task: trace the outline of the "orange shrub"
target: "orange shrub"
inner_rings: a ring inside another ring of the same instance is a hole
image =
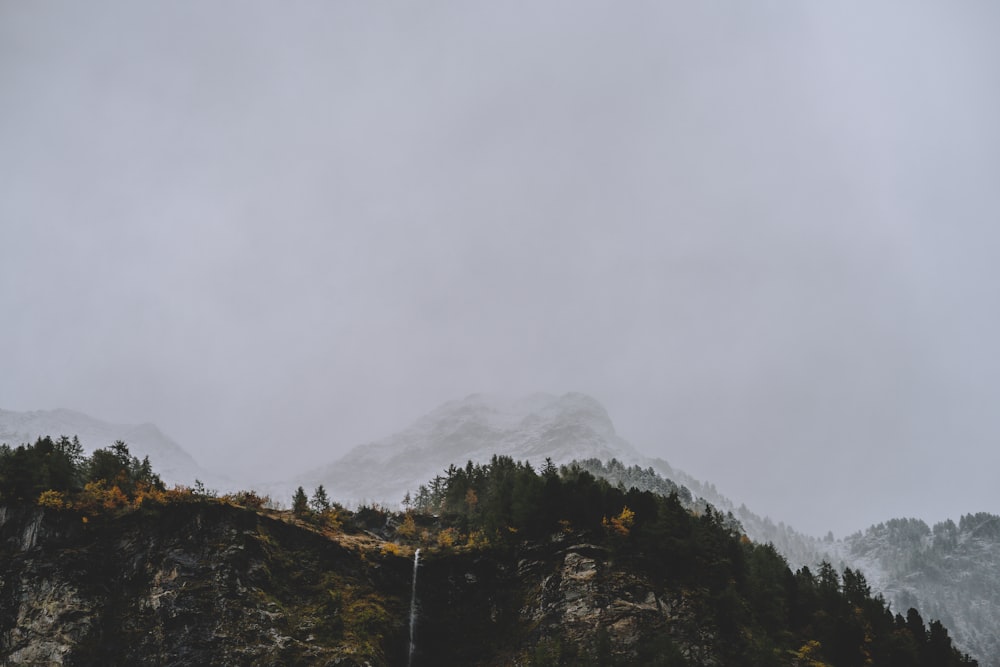
[[[87,483],[83,491],[78,495],[75,507],[81,511],[94,512],[100,509],[111,510],[128,506],[130,502],[128,498],[117,485],[107,488],[103,480],[101,481]]]
[[[59,510],[71,506],[66,502],[64,493],[50,489],[42,492],[38,498],[37,503],[40,507]]]
[[[167,500],[166,492],[160,490],[145,483],[138,483],[133,498],[132,505],[137,508],[142,506],[145,503],[151,502],[157,504],[166,504]]]

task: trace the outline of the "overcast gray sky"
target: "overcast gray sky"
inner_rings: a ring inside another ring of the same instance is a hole
[[[3,2],[0,8],[0,408],[18,410],[69,407],[118,422],[155,421],[204,464],[245,476],[280,476],[328,462],[353,445],[388,434],[447,400],[478,392],[583,391],[603,401],[623,436],[756,510],[814,532],[847,532],[899,514],[935,520],[974,511],[999,512],[1000,342],[1000,4],[987,0],[927,2],[290,2]]]

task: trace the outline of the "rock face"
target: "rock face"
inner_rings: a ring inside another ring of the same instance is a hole
[[[172,506],[112,519],[96,519],[84,525],[79,516],[44,513],[34,508],[6,509],[0,517],[0,665],[161,665],[400,664],[403,648],[402,605],[408,579],[402,558],[367,564],[359,555],[313,533],[248,511],[222,506]],[[369,628],[357,628],[348,613],[369,615]]]
[[[539,587],[528,596],[527,617],[536,628],[542,646],[564,639],[571,645],[585,645],[596,638],[595,649],[611,655],[638,656],[642,651],[641,645],[656,637],[658,650],[672,644],[674,651],[693,664],[718,665],[711,645],[712,635],[680,594],[657,590],[644,578],[624,569],[612,567],[607,550],[596,545],[576,544],[557,551],[542,561],[522,560],[519,564],[519,573],[533,573]]]
[[[529,460],[538,467],[550,456],[557,464],[585,458],[616,459],[630,462],[642,460],[630,444],[617,435],[608,413],[598,401],[581,393],[570,393],[560,396],[539,393],[516,399],[477,394],[444,404],[402,431],[381,440],[359,446],[331,465],[305,474],[293,483],[311,488],[321,483],[341,500],[352,502],[371,501],[396,505],[407,491],[412,492],[452,464],[462,465],[469,460],[478,463],[488,462],[494,454],[508,455],[517,460]]]
[[[683,593],[656,590],[647,579],[614,563],[606,548],[564,538],[511,552],[482,555],[426,556],[420,573],[414,665],[497,665],[571,664],[645,664],[644,658],[673,654],[684,657],[690,665],[717,665],[709,624],[685,600]]]
[[[408,660],[411,559],[369,547],[353,547],[284,521],[230,506],[194,504],[162,507],[83,523],[78,515],[22,507],[0,511],[0,665],[406,665]],[[583,664],[583,657],[634,661],[653,649],[661,656],[673,651],[693,665],[715,665],[710,628],[680,594],[655,589],[642,577],[614,564],[607,550],[561,534],[549,542],[492,552],[428,553],[422,560],[417,589],[414,665]]]

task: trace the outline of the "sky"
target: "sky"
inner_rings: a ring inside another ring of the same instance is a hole
[[[1000,40],[1000,5],[989,0],[934,2],[649,1],[453,2],[0,2],[0,407],[10,410],[72,408],[113,422],[155,422],[207,467],[255,479],[286,476],[332,461],[353,446],[388,435],[444,402],[473,393],[586,392],[605,404],[619,432],[642,452],[663,458],[753,509],[809,532],[843,534],[898,515],[937,520],[977,511],[1000,513],[1000,354]]]

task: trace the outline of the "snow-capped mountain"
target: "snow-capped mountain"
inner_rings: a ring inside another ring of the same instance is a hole
[[[156,426],[149,423],[135,425],[110,423],[69,409],[56,409],[22,412],[0,410],[0,443],[12,446],[33,442],[39,437],[77,436],[87,455],[99,448],[106,448],[118,440],[124,441],[132,454],[140,458],[147,456],[165,483],[191,485],[196,478],[210,485],[218,485],[224,482],[224,478],[204,469],[184,450]]]
[[[615,430],[608,413],[598,401],[582,393],[570,393],[560,396],[538,393],[526,397],[513,399],[481,394],[446,403],[418,420],[406,429],[381,440],[356,447],[334,463],[301,476],[296,482],[306,486],[324,484],[332,496],[348,502],[371,501],[396,505],[407,491],[412,492],[452,464],[462,465],[467,461],[486,462],[495,454],[508,455],[518,460],[527,460],[539,467],[548,456],[557,464],[585,458],[616,459],[630,464],[645,461]]]

